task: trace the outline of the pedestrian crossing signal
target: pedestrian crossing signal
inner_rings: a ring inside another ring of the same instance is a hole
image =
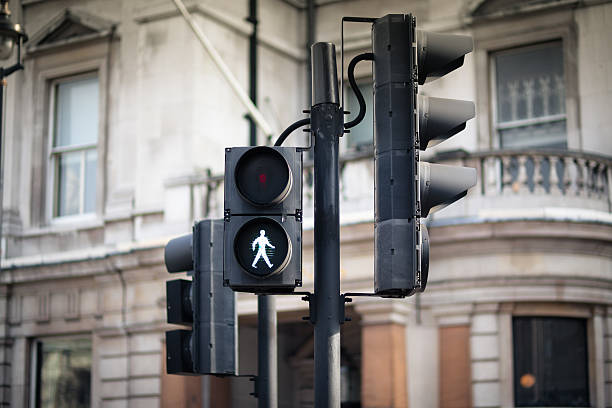
[[[240,229],[234,241],[234,249],[235,255],[242,268],[251,275],[258,278],[265,278],[281,272],[285,269],[291,257],[292,249],[291,241],[287,233],[281,224],[269,218],[259,217],[246,222]]]
[[[259,146],[226,148],[225,195],[224,252],[224,283],[236,291],[243,291],[257,293],[283,293],[293,291],[296,286],[301,286],[302,157],[301,149],[292,147],[274,147]]]

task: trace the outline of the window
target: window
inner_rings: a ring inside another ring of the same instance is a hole
[[[54,184],[53,193],[53,217],[62,217],[96,212],[97,151],[99,120],[99,85],[97,77],[88,76],[58,81],[53,84],[52,95],[52,144],[51,153],[53,165]]]
[[[589,407],[588,357],[586,327],[586,320],[574,318],[526,317],[514,317],[513,322],[514,366],[514,397],[516,407]]]
[[[82,408],[90,406],[92,352],[90,339],[83,338],[79,339],[61,339],[39,340],[34,342],[33,375],[34,390],[32,405],[37,408]]]
[[[501,148],[527,148],[534,147],[567,148],[567,140],[565,98],[565,88],[562,40],[527,47],[517,48],[492,54],[494,73],[495,95],[496,130]]]
[[[366,113],[364,119],[356,126],[350,129],[350,133],[346,135],[347,139],[347,144],[349,148],[358,148],[361,146],[373,145],[373,91],[371,82],[357,84],[365,100],[366,106]],[[347,110],[352,113],[346,116],[345,121],[349,121],[355,118],[359,112],[359,104],[357,98],[349,85],[347,84],[345,94],[346,104]]]

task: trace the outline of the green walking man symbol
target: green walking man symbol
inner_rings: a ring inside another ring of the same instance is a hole
[[[270,269],[274,266],[271,263],[265,250],[267,246],[275,250],[275,248],[269,241],[265,234],[265,230],[260,230],[260,234],[252,243],[252,251],[255,251],[256,246],[258,246],[258,250],[254,260],[251,266],[254,268],[257,268],[256,264],[262,257]]]

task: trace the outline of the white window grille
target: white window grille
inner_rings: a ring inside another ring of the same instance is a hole
[[[565,96],[565,85],[563,63],[563,50],[561,40],[542,44],[497,52],[492,55],[493,62],[494,90],[496,103],[495,108],[495,127],[501,148],[531,148],[536,147],[567,148]]]

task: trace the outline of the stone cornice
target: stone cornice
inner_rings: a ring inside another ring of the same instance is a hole
[[[139,270],[145,269],[147,274],[151,279],[151,273],[157,269],[163,272],[163,245],[144,248],[134,248],[126,250],[102,250],[95,252],[82,253],[71,257],[42,258],[26,263],[16,263],[10,264],[10,260],[4,264],[0,277],[0,285],[14,284],[34,282],[39,283],[46,280],[71,279],[93,277],[104,275],[114,275],[119,271],[124,272],[129,271],[131,275]]]

